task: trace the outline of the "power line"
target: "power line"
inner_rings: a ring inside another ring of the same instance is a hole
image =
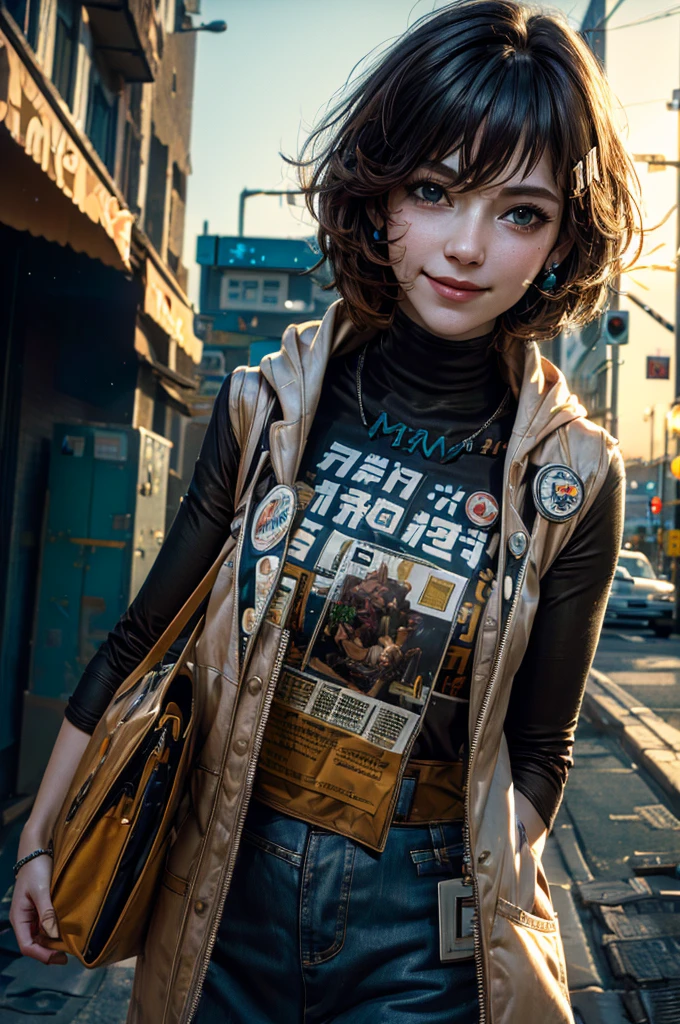
[[[606,19],[602,19],[596,27],[584,29],[582,34],[587,35],[599,31],[604,27],[611,32],[641,25],[660,20],[680,14],[680,6],[675,6],[654,14],[632,22],[619,25],[610,26],[605,24],[620,6],[624,0],[620,0],[620,3],[608,14]]]
[[[680,7],[676,6],[667,10],[636,21],[621,25],[611,26],[609,29],[610,32],[638,26],[660,20],[680,14]]]

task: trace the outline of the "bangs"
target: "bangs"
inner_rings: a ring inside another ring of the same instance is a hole
[[[460,153],[460,169],[453,187],[466,190],[506,181],[521,167],[528,175],[547,152],[556,181],[566,189],[571,168],[592,146],[586,99],[563,68],[545,67],[537,53],[506,43],[487,27],[486,35],[475,19],[467,31],[434,36],[428,52],[417,46],[393,67],[385,67],[381,92],[385,100],[379,120],[373,116],[373,103],[368,102],[365,122],[350,130],[343,141],[348,155],[358,154],[393,186],[398,179],[405,180],[423,161],[444,159],[454,152]],[[417,30],[411,40],[417,43]]]
[[[574,96],[569,96],[571,103],[553,101],[552,90],[548,89],[542,69],[535,63],[525,59],[523,53],[497,57],[484,68],[465,68],[439,97],[442,114],[438,130],[430,123],[424,136],[422,150],[433,149],[436,160],[442,160],[457,150],[460,154],[460,168],[454,186],[461,190],[481,188],[495,183],[502,184],[521,169],[527,177],[547,152],[556,182],[563,188],[567,187],[571,168],[589,148],[588,133],[583,131],[584,111],[579,111],[580,116],[565,117],[561,112],[574,107]],[[427,114],[423,109],[421,124]]]

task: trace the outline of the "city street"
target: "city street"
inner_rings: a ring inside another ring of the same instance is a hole
[[[637,700],[648,707],[674,727],[680,730],[680,644],[676,636],[666,639],[657,638],[650,629],[627,625],[613,627],[605,626],[601,637],[594,665],[616,683],[624,688]]]

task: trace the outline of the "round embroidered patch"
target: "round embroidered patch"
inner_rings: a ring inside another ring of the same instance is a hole
[[[265,496],[256,509],[252,525],[251,538],[253,546],[257,551],[264,552],[270,550],[283,539],[296,510],[295,491],[286,485],[277,485]]]
[[[547,464],[537,473],[533,485],[533,493],[536,509],[545,518],[554,522],[564,522],[576,514],[583,504],[585,495],[583,483],[578,475],[569,467],[558,464]]]
[[[468,519],[478,527],[488,528],[494,524],[499,514],[499,507],[495,498],[489,492],[473,492],[469,497],[466,502],[465,508]]]

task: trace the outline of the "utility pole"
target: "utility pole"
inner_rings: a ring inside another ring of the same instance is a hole
[[[259,195],[274,196],[284,196],[288,197],[288,203],[293,204],[292,197],[303,194],[300,190],[255,190],[243,189],[240,194],[239,203],[238,230],[238,236],[243,238],[244,232],[245,204],[250,197]]]
[[[611,369],[610,422],[609,431],[613,437],[618,438],[619,379],[619,347],[616,345],[609,346]]]
[[[675,286],[675,344],[674,377],[675,403],[680,395],[680,260],[679,256],[680,250],[680,89],[674,89],[672,99],[667,105],[668,109],[674,111],[678,114],[677,137],[677,158],[675,162],[676,172],[676,248],[675,257],[676,263]],[[675,631],[680,632],[680,581],[677,570],[677,558],[673,558],[673,581],[676,587],[675,606]],[[674,527],[680,530],[680,504],[676,502],[680,499],[680,482],[675,483]],[[668,468],[664,464],[663,471],[665,476]],[[676,455],[679,450],[676,437]]]

